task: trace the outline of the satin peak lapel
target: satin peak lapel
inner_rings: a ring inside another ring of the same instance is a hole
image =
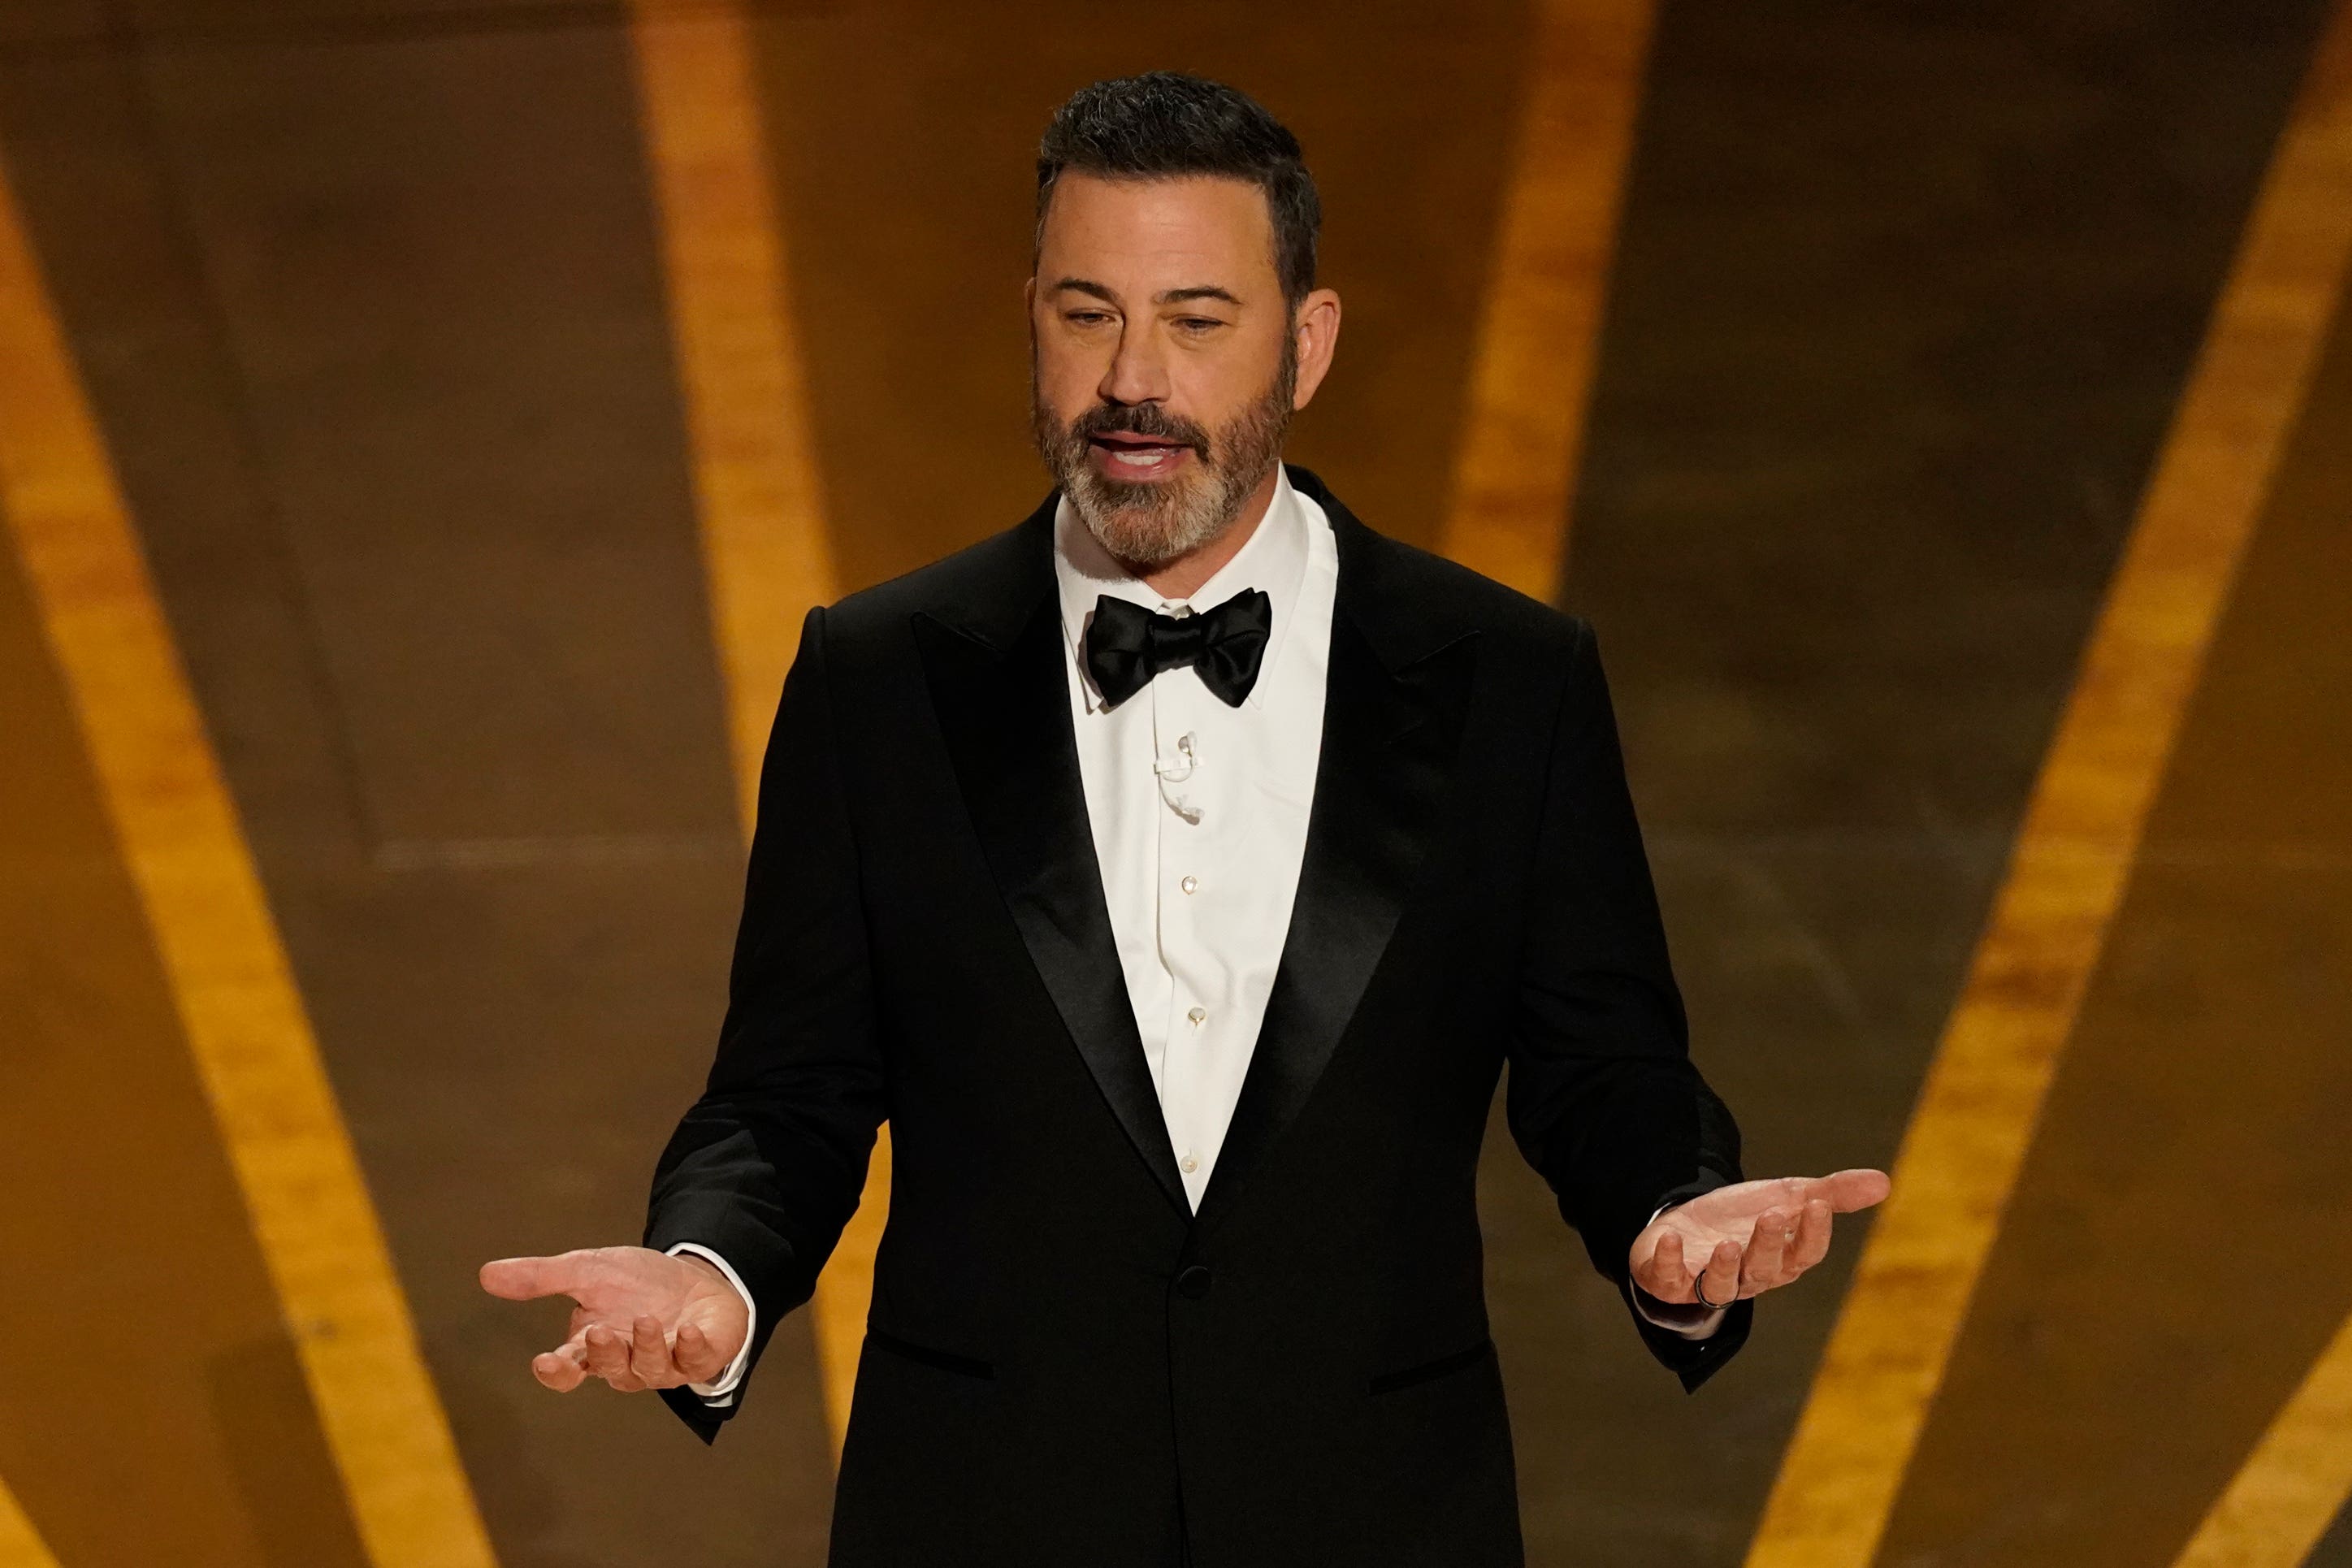
[[[926,615],[914,625],[934,702],[983,855],[1042,980],[1109,1106],[1162,1189],[1181,1213],[1190,1210],[1127,994],[1089,825],[1072,727],[1061,629],[1053,597],[1041,592],[1036,607],[1001,647]]]
[[[1441,830],[1478,641],[1472,631],[1391,668],[1350,611],[1363,597],[1349,592],[1349,558],[1368,546],[1362,527],[1319,493],[1341,536],[1342,574],[1328,667],[1324,731],[1300,879],[1280,963],[1244,1087],[1197,1218],[1202,1227],[1215,1223],[1306,1103],[1353,1018]]]

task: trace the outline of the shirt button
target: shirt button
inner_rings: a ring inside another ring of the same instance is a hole
[[[1189,1021],[1197,1027],[1204,1023],[1207,1016],[1205,1008],[1195,1006],[1189,1010],[1186,1016]]]
[[[1182,878],[1180,883],[1181,890],[1187,895],[1194,893],[1199,886],[1197,877],[1188,875]]]
[[[1197,1157],[1188,1152],[1180,1161],[1180,1169],[1186,1174],[1196,1173],[1198,1166]]]

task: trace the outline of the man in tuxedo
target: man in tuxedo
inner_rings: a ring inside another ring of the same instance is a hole
[[[656,1389],[706,1440],[736,1411],[766,1337],[805,1300],[857,1200],[878,1122],[893,1126],[895,1181],[835,1499],[833,1563],[1091,1568],[1517,1564],[1521,1550],[1503,1390],[1485,1314],[1475,1184],[1482,1131],[1506,1061],[1509,1127],[1656,1358],[1696,1390],[1745,1340],[1755,1298],[1822,1258],[1834,1214],[1879,1201],[1883,1173],[1743,1181],[1733,1120],[1695,1069],[1591,626],[1371,530],[1312,473],[1280,463],[1285,431],[1331,367],[1341,304],[1313,279],[1318,202],[1293,137],[1250,99],[1202,79],[1160,73],[1087,87],[1060,110],[1040,148],[1035,271],[1028,286],[1035,438],[1057,487],[1026,521],[960,553],[808,616],[767,753],[728,1011],[708,1086],[660,1157],[644,1245],[491,1263],[483,1282],[501,1297],[572,1296],[572,1337],[533,1364],[546,1385]]]

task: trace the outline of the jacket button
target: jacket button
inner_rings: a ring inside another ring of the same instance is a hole
[[[1211,1270],[1205,1266],[1194,1265],[1186,1268],[1180,1272],[1175,1280],[1177,1290],[1187,1299],[1200,1300],[1209,1293],[1213,1280]]]

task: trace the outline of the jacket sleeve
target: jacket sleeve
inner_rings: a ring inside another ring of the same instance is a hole
[[[1618,1286],[1644,1344],[1693,1390],[1745,1342],[1753,1301],[1737,1302],[1710,1337],[1695,1341],[1646,1321],[1634,1310],[1628,1256],[1634,1238],[1658,1207],[1741,1179],[1737,1124],[1688,1058],[1686,1022],[1626,780],[1612,705],[1591,626],[1579,619],[1551,745],[1509,1058],[1507,1118],[1520,1152],[1547,1182],[1599,1271]]]
[[[808,615],[763,760],[742,915],[733,952],[727,1011],[704,1093],[685,1114],[656,1164],[644,1244],[661,1250],[689,1241],[722,1255],[745,1283],[757,1309],[751,1366],[781,1320],[813,1295],[817,1276],[858,1202],[877,1126],[886,1115],[885,1073],[878,1044],[856,852],[827,679],[824,616],[821,608]],[[742,1403],[739,1396],[721,1409],[684,1389],[664,1391],[665,1401],[708,1441]]]

